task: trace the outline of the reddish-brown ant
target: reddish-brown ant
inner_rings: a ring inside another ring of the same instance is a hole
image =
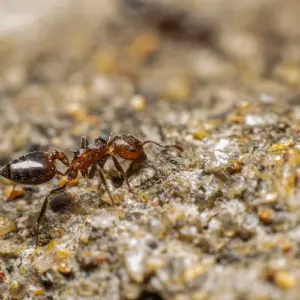
[[[17,159],[13,160],[0,170],[0,175],[16,183],[31,185],[38,185],[49,181],[56,175],[67,176],[67,180],[62,186],[52,190],[47,195],[44,201],[37,220],[36,247],[39,243],[39,229],[42,219],[45,214],[50,195],[61,193],[67,188],[69,183],[78,176],[79,171],[83,177],[90,179],[94,177],[97,172],[113,204],[113,199],[110,192],[103,172],[103,168],[108,158],[111,157],[116,168],[125,180],[130,191],[132,191],[129,183],[127,174],[129,174],[136,162],[141,162],[146,160],[147,156],[144,150],[144,146],[149,143],[166,148],[175,148],[182,152],[182,147],[175,145],[164,145],[151,141],[142,142],[134,136],[127,134],[113,136],[108,142],[99,137],[94,139],[90,146],[86,138],[82,137],[80,150],[74,153],[74,157],[70,164],[67,156],[63,152],[54,151],[51,153],[37,151],[26,154]],[[117,159],[117,157],[132,161],[127,171],[125,172]],[[60,171],[56,166],[56,160],[60,161],[69,168],[64,172]]]

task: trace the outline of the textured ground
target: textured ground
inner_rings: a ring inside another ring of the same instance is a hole
[[[36,187],[18,187],[11,202],[6,200],[11,191],[12,184],[1,177],[0,184],[0,299],[94,299],[185,300],[298,299],[300,290],[300,66],[300,28],[297,24],[300,11],[299,1],[229,1],[187,1],[107,0],[94,2],[90,0],[82,4],[76,2],[59,6],[55,0],[50,7],[35,7],[24,21],[17,26],[9,26],[16,13],[13,7],[3,12],[0,48],[0,161],[3,166],[10,160],[33,150],[49,151],[53,149],[64,151],[71,159],[73,150],[78,150],[81,136],[109,138],[110,134],[125,133],[167,144],[177,143],[186,149],[183,154],[149,145],[146,151],[150,161],[137,167],[129,178],[135,194],[129,193],[113,166],[108,164],[105,171],[116,204],[112,205],[96,177],[89,183],[80,178],[72,184],[69,193],[53,198],[41,228],[41,248],[35,249],[35,222],[46,193],[62,183],[59,177],[46,184]]]

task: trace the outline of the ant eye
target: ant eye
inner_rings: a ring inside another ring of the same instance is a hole
[[[129,151],[131,152],[135,152],[136,150],[136,148],[135,147],[131,145],[130,147],[129,145]]]

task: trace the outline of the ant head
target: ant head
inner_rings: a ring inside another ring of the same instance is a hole
[[[112,153],[116,154],[122,158],[127,160],[142,161],[146,160],[147,158],[146,154],[143,149],[143,143],[135,137],[131,135],[125,134],[121,134],[123,135],[113,137],[109,143],[108,144],[108,145],[113,147]]]
[[[166,149],[175,149],[180,152],[184,152],[184,150],[181,146],[177,145],[162,145],[156,142],[148,140],[149,141],[142,142],[135,137],[131,135],[125,134],[121,134],[123,135],[113,137],[107,145],[112,147],[112,153],[116,154],[124,159],[128,160],[143,161],[147,159],[147,155],[144,151],[144,145],[151,143],[157,146],[162,147]]]

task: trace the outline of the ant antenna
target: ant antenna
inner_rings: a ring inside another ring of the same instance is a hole
[[[167,148],[175,148],[181,152],[184,152],[184,150],[181,146],[177,145],[162,145],[156,142],[148,140],[149,141],[146,141],[142,143],[142,147],[144,147],[146,144],[151,143],[156,145],[160,147]]]

